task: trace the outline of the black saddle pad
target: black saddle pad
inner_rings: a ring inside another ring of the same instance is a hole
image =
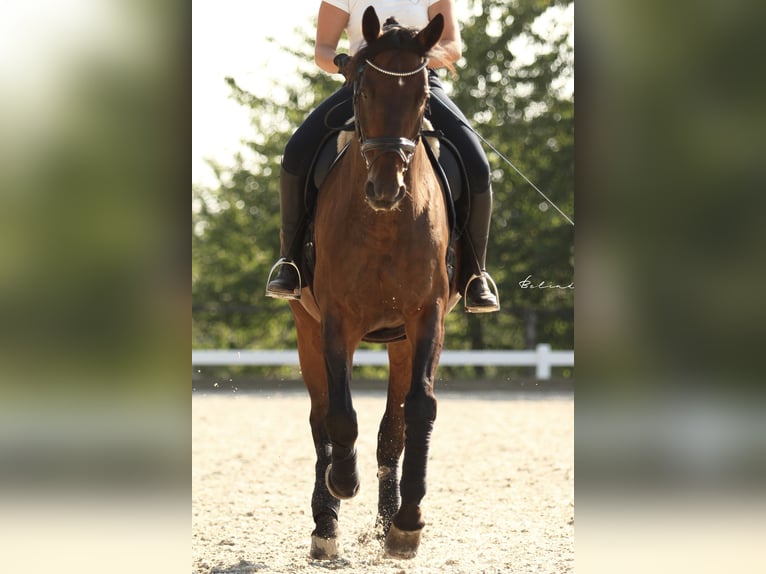
[[[334,132],[325,140],[318,151],[313,168],[312,178],[315,187],[318,191],[328,175],[330,168],[339,156],[337,149],[338,136],[340,132]]]

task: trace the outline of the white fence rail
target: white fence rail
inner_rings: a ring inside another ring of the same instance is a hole
[[[551,379],[551,367],[574,367],[574,351],[552,351],[549,344],[540,344],[533,350],[516,351],[496,350],[445,350],[441,353],[440,366],[535,366],[537,379]],[[192,366],[282,366],[299,364],[297,350],[192,350]],[[357,350],[354,356],[354,365],[387,365],[389,360],[385,350]]]

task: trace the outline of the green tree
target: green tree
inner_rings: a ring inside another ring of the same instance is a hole
[[[244,149],[234,157],[231,167],[212,164],[219,185],[214,189],[195,186],[193,190],[192,288],[193,300],[193,348],[288,348],[296,345],[291,313],[285,302],[264,297],[265,284],[270,268],[279,252],[279,170],[283,148],[292,133],[312,108],[337,89],[339,80],[299,64],[296,84],[287,86],[281,99],[272,95],[258,95],[241,88],[232,77],[226,79],[234,99],[249,110],[253,136],[251,140],[243,143]],[[307,60],[310,48],[307,37],[301,50],[281,48],[292,53],[298,62]]]
[[[228,167],[214,166],[219,184],[215,189],[193,188],[193,344],[195,348],[274,348],[295,346],[291,315],[286,303],[263,297],[266,276],[278,253],[279,206],[278,175],[282,150],[289,136],[313,107],[338,87],[338,78],[319,71],[312,63],[313,42],[307,36],[303,45],[291,50],[297,61],[296,84],[281,86],[282,97],[256,95],[243,89],[232,78],[227,79],[235,99],[249,110],[254,135]],[[571,218],[573,214],[574,97],[562,87],[572,75],[572,51],[568,29],[541,25],[552,12],[567,7],[572,2],[551,0],[473,1],[471,17],[463,23],[464,55],[455,78],[443,71],[442,79],[477,131],[516,166]],[[573,281],[573,227],[492,151],[488,152],[493,171],[495,198],[488,265],[500,288],[502,311],[494,315],[475,316],[456,311],[449,315],[446,348],[525,348],[544,341],[556,348],[573,348],[573,290],[520,288],[519,283],[531,275],[531,282],[566,285]]]
[[[570,30],[541,26],[548,15],[571,4],[567,1],[531,0],[485,0],[473,3],[473,15],[463,28],[465,63],[460,66],[458,78],[453,81],[453,99],[464,111],[477,131],[517,167],[569,216],[573,217],[574,175],[574,121],[573,96],[563,89],[563,84],[574,74]],[[496,154],[490,151],[488,155],[493,171],[494,206],[488,267],[497,281],[501,298],[502,312],[492,319],[460,314],[450,316],[450,322],[467,325],[452,325],[456,332],[466,331],[470,337],[462,343],[475,347],[524,348],[546,341],[556,348],[573,348],[573,291],[554,289],[522,289],[518,283],[530,276],[533,283],[568,285],[573,282],[573,227],[541,198],[534,189]]]

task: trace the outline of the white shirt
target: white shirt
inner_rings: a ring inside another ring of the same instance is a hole
[[[439,0],[323,0],[324,2],[340,9],[349,14],[349,19],[346,30],[350,45],[350,54],[354,55],[365,43],[362,33],[362,19],[364,12],[368,6],[373,6],[382,25],[391,16],[395,17],[399,24],[406,27],[421,29],[429,23],[428,8]]]

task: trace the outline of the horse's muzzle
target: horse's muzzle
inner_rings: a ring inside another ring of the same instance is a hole
[[[395,209],[406,194],[403,175],[408,169],[417,146],[417,140],[412,140],[405,138],[377,137],[361,140],[361,152],[368,170],[368,176],[365,188],[365,196],[368,204],[376,211],[389,211]]]
[[[365,186],[365,197],[368,204],[374,211],[390,211],[396,209],[406,193],[406,186],[401,182],[395,180],[389,183],[384,184],[368,179]]]

